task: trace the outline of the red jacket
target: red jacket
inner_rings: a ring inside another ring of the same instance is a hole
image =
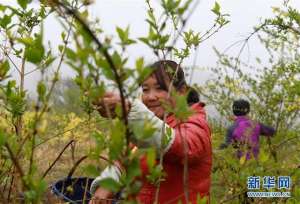
[[[175,130],[175,139],[172,145],[168,151],[164,156],[163,161],[163,168],[166,174],[165,180],[160,183],[159,197],[158,202],[160,203],[177,203],[180,199],[184,204],[185,202],[183,175],[184,165],[184,156],[185,158],[183,143],[183,137],[186,141],[188,150],[187,156],[188,166],[188,177],[189,201],[194,204],[196,204],[197,199],[197,195],[202,197],[206,196],[209,201],[209,195],[211,178],[210,178],[212,162],[212,156],[211,133],[206,120],[206,115],[202,104],[198,103],[191,106],[195,113],[189,117],[187,121],[183,123],[178,122],[173,115],[167,117],[166,123]],[[142,179],[143,185],[139,194],[138,199],[140,203],[149,204],[154,203],[156,190],[156,187],[148,182],[144,176]],[[143,175],[147,174],[147,165],[146,160],[144,157],[141,161],[141,167]]]

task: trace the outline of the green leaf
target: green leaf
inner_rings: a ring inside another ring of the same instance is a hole
[[[131,183],[135,178],[141,174],[140,166],[139,161],[139,160],[140,159],[136,158],[132,160],[129,165],[127,169],[127,176],[126,174],[127,183]]]
[[[12,114],[13,118],[20,116],[24,113],[26,105],[26,101],[24,99],[25,94],[24,93],[20,93],[15,90],[11,89],[13,88],[8,86],[11,86],[11,83],[8,83],[7,88],[6,94],[8,98],[7,99],[8,106],[7,109]]]
[[[58,45],[58,49],[61,54],[64,49],[64,45]]]
[[[37,86],[37,90],[38,96],[40,101],[44,101],[45,100],[46,90],[46,86],[43,81],[39,81],[38,85]]]
[[[6,93],[7,97],[10,97],[13,93],[13,89],[14,89],[16,85],[16,81],[15,80],[11,80],[7,83],[6,88]]]
[[[81,60],[81,62],[88,63],[88,58],[91,53],[91,51],[94,52],[92,49],[87,48],[83,49],[77,49],[77,56],[75,56]]]
[[[246,161],[247,156],[246,158],[247,154],[245,154],[240,158],[239,163],[240,161],[240,165],[244,165]]]
[[[162,166],[160,165],[156,165],[152,168],[148,170],[150,170],[150,174],[146,176],[147,179],[151,184],[158,185],[159,182],[165,180],[166,174],[163,170]]]
[[[149,46],[150,46],[150,42],[148,38],[144,37],[137,38],[139,39],[139,40]]]
[[[172,134],[172,129],[168,127],[167,126],[166,131],[163,137],[163,146],[165,146],[169,144],[172,137],[171,138]]]
[[[17,0],[19,5],[25,10],[27,7],[27,5],[33,0]]]
[[[66,39],[66,33],[64,32],[62,32],[61,35],[62,40],[65,41]]]
[[[45,61],[44,66],[47,67],[52,64],[55,60],[56,58],[52,56],[49,56]]]
[[[105,91],[105,87],[104,83],[101,83],[101,84],[97,86],[90,89],[89,96],[92,102],[93,101],[94,101],[100,98],[104,95]]]
[[[109,68],[105,67],[101,67],[104,69],[102,69],[103,73],[106,77],[108,79],[114,80],[115,78],[114,73],[110,67]]]
[[[8,77],[7,74],[10,68],[10,66],[8,60],[3,61],[5,62],[0,62],[0,81],[1,81],[7,78]]]
[[[117,68],[121,68],[122,64],[123,65],[121,56],[120,56],[118,52],[115,51],[112,56],[112,59],[114,64]]]
[[[151,22],[151,25],[153,22],[153,25],[156,20],[155,19],[155,15],[154,17],[153,11],[149,10],[148,9],[147,15],[148,13],[149,19],[147,19],[147,22]]]
[[[147,157],[147,163],[149,169],[150,167],[150,169],[154,167],[156,160],[156,153],[155,149],[151,148],[150,147],[147,151],[147,155],[146,159]]]
[[[91,135],[91,136],[95,142],[96,144],[95,149],[93,149],[90,153],[90,154],[93,158],[98,159],[100,154],[101,154],[101,152],[105,147],[106,145],[105,136],[102,132],[98,131],[94,131]]]
[[[174,98],[176,102],[175,101],[176,106],[175,107],[171,107],[171,106],[167,104],[163,104],[168,111],[174,113],[175,117],[179,120],[183,121],[187,119],[193,112],[190,108],[187,102],[186,96],[184,95],[179,95],[176,93],[172,93],[174,94]]]
[[[144,58],[138,58],[135,63],[135,67],[138,75],[137,78],[137,82],[140,84],[141,83],[152,73],[153,69],[152,69],[147,66],[145,68],[145,65]]]
[[[35,39],[31,45],[27,45],[25,49],[25,56],[28,61],[33,63],[35,64],[39,64],[42,60],[44,56],[44,51],[45,53],[44,47],[42,43],[42,36],[41,34],[37,34]]]
[[[70,59],[74,61],[77,59],[77,56],[75,52],[71,49],[67,47],[65,49],[66,56]],[[63,46],[58,49],[63,50]]]
[[[217,15],[218,17],[221,13],[220,12],[220,6],[218,2],[215,2],[214,7],[211,11]]]
[[[164,48],[165,45],[168,41],[170,37],[170,35],[164,35],[166,36],[161,36],[159,39],[159,43],[162,48]]]
[[[147,21],[150,26],[155,28],[156,26],[154,22],[148,19],[147,18],[146,23]]]
[[[155,30],[151,27],[150,27],[148,35],[148,38],[153,41],[157,40],[157,38],[158,40],[160,36],[157,34],[156,34]]]
[[[48,187],[48,185],[46,181],[44,180],[39,180],[39,181],[36,186],[38,187],[36,188],[40,197],[44,196],[43,195],[46,191]]]
[[[116,112],[117,117],[122,118],[122,111],[123,113],[122,109],[121,104],[117,104],[115,110],[115,114]]]
[[[140,57],[142,58],[138,58],[135,63],[135,66],[139,73],[141,73],[142,69],[143,71],[144,65],[144,58]]]
[[[121,120],[116,119],[118,120],[114,120],[111,129],[111,135],[109,147],[109,151],[110,159],[113,160],[117,159],[119,157],[122,152],[125,142],[125,127]]]
[[[184,5],[180,8],[178,8],[178,11],[179,15],[183,15],[186,10],[187,12],[187,10],[189,6],[193,1],[194,0],[187,0]]]
[[[26,46],[33,46],[34,42],[34,39],[32,37],[28,36],[29,37],[17,38],[17,41],[25,45]]]
[[[104,188],[113,192],[117,192],[119,191],[121,186],[120,185],[120,184],[113,179],[111,178],[104,178],[106,179],[102,179],[99,183],[99,187],[100,186]]]
[[[137,41],[130,39],[126,39],[128,40],[124,43],[127,45],[135,44],[136,42]]]
[[[84,172],[89,176],[95,177],[99,176],[99,170],[96,168],[97,167],[91,164],[88,164],[88,165],[84,167]]]
[[[197,194],[197,202],[195,203],[200,204],[206,204],[207,202],[207,197],[203,196],[205,197],[201,197],[201,195],[199,194]]]
[[[259,161],[264,162],[266,162],[269,158],[269,156],[267,152],[263,149],[261,149],[259,155]]]
[[[12,15],[4,15],[4,17],[0,19],[0,26],[5,29],[7,26],[7,25],[11,23],[11,19]]]
[[[0,4],[0,11],[3,12],[7,9],[7,6],[6,6],[2,4]]]
[[[127,31],[125,31],[119,27],[116,27],[116,32],[117,30],[118,35],[122,42],[128,38],[128,35],[126,34],[129,34],[125,32]]]
[[[144,121],[139,121],[133,124],[132,123],[132,128],[134,135],[138,140],[143,140],[152,137],[154,133],[156,130],[150,120],[145,119]]]

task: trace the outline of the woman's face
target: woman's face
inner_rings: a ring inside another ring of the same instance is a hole
[[[162,119],[164,115],[165,111],[162,104],[166,102],[170,103],[168,104],[173,104],[172,100],[168,98],[168,92],[160,87],[154,75],[152,75],[142,83],[142,100],[149,110],[150,110],[158,117]]]

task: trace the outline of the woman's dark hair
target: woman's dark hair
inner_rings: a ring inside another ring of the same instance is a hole
[[[235,116],[243,116],[249,113],[250,111],[250,103],[247,101],[243,99],[238,99],[233,102],[232,109]]]
[[[167,81],[168,82],[172,82],[173,87],[175,87],[176,91],[179,91],[183,89],[181,88],[186,88],[188,89],[187,100],[188,104],[191,105],[199,102],[199,95],[197,91],[193,88],[188,86],[186,82],[183,69],[176,62],[169,60],[160,60],[151,65],[150,67],[154,69],[152,73],[155,77],[158,83],[162,89],[168,91]]]

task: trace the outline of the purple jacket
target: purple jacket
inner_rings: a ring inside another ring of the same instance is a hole
[[[238,148],[237,153],[237,157],[240,158],[247,153],[246,158],[248,160],[253,157],[252,156],[252,155],[256,158],[258,157],[259,151],[259,139],[260,135],[269,136],[270,136],[274,135],[275,131],[275,129],[269,126],[267,126],[263,124],[252,120],[246,116],[237,116],[233,125],[228,128],[227,131],[225,142],[219,147],[222,149],[226,147],[230,144],[232,143],[234,147]]]

